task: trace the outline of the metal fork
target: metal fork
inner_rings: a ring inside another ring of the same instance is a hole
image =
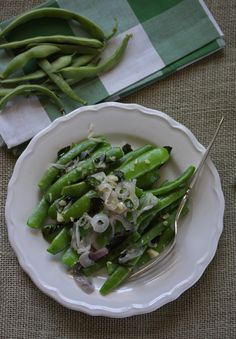
[[[178,224],[181,213],[185,205],[189,198],[193,188],[197,181],[199,177],[199,175],[203,167],[211,149],[217,136],[221,126],[224,120],[224,117],[222,117],[220,122],[209,145],[208,146],[194,174],[191,179],[187,190],[181,201],[176,213],[174,224],[174,237],[170,245],[164,249],[164,250],[161,254],[154,258],[150,260],[147,264],[136,271],[132,274],[131,273],[130,278],[136,278],[141,276],[152,268],[158,263],[162,261],[165,258],[171,253],[175,246],[177,237],[178,229]]]

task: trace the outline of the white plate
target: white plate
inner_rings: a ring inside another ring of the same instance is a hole
[[[10,242],[22,267],[40,289],[66,307],[93,315],[100,315],[114,317],[125,317],[150,312],[175,299],[196,282],[200,277],[214,256],[223,227],[224,200],[219,176],[210,158],[205,166],[198,184],[192,195],[190,212],[185,218],[179,231],[175,252],[162,267],[139,280],[127,282],[116,291],[105,297],[101,296],[98,291],[105,278],[101,276],[94,278],[95,290],[94,294],[88,295],[79,289],[73,280],[66,272],[59,260],[46,252],[47,244],[38,231],[29,229],[26,225],[27,218],[38,201],[38,194],[37,183],[48,164],[54,161],[57,150],[71,143],[86,137],[91,122],[94,126],[94,134],[106,134],[113,144],[128,142],[139,145],[149,142],[159,145],[169,145],[173,147],[172,159],[165,169],[165,176],[169,178],[177,176],[191,164],[197,165],[200,160],[205,149],[188,129],[165,114],[133,104],[109,103],[104,103],[98,105],[81,108],[66,116],[56,120],[50,126],[33,138],[27,148],[17,161],[12,177],[9,184],[6,206],[6,217]]]

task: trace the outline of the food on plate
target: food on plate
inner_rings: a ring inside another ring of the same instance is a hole
[[[161,252],[169,243],[174,235],[172,227],[178,206],[188,187],[187,185],[195,170],[194,166],[190,166],[175,180],[161,181],[159,168],[167,164],[171,156],[171,147],[164,147],[147,144],[134,150],[128,143],[120,147],[111,145],[105,136],[98,136],[88,138],[75,144],[65,147],[58,152],[56,161],[43,173],[38,185],[42,193],[42,198],[27,221],[28,227],[41,229],[42,235],[49,243],[48,252],[54,255],[60,253],[62,263],[72,270],[75,280],[82,289],[88,293],[93,291],[91,276],[97,273],[100,269],[105,268],[108,276],[100,291],[101,295],[106,295],[115,289],[122,283],[136,270]],[[188,211],[185,207],[183,214]]]

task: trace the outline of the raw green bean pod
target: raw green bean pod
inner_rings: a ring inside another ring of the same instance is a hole
[[[4,79],[16,71],[23,68],[30,60],[34,59],[45,58],[60,51],[61,50],[57,47],[49,44],[50,45],[44,45],[36,46],[14,57],[8,64],[6,68],[1,75],[0,78]]]
[[[14,41],[6,43],[0,44],[0,48],[11,49],[21,48],[26,46],[30,44],[54,43],[65,44],[78,45],[91,47],[98,48],[103,48],[103,43],[100,41],[96,39],[86,38],[73,36],[65,35],[55,35],[51,36],[39,36],[26,39],[18,41]]]
[[[34,93],[43,94],[47,96],[57,105],[61,112],[64,112],[63,104],[61,101],[52,91],[45,87],[38,85],[21,85],[13,89],[6,95],[0,100],[0,109],[1,109],[6,105],[9,100],[16,96],[21,95],[28,95],[32,93]]]
[[[68,44],[50,43],[45,43],[40,45],[33,43],[30,44],[26,46],[27,50],[37,47],[44,46],[46,47],[53,46],[58,49],[60,53],[64,53],[68,54],[73,53],[83,54],[87,55],[90,54],[95,56],[99,54],[102,50],[101,48],[95,48],[87,46],[77,45]]]
[[[7,26],[0,32],[0,36],[6,35],[16,28],[20,25],[35,19],[43,18],[47,17],[52,18],[59,18],[65,20],[74,20],[80,23],[81,27],[89,33],[93,37],[102,41],[105,41],[105,36],[101,28],[96,24],[92,21],[86,17],[65,9],[57,8],[41,8],[39,9],[35,9],[25,13],[25,14],[20,15]]]
[[[44,78],[48,76],[47,75],[43,70],[37,70],[37,71],[24,75],[18,77],[5,79],[6,80],[1,80],[0,83],[4,85],[14,85],[23,82],[29,81],[36,80],[36,81]],[[58,58],[52,62],[51,63],[51,72],[55,72],[65,67],[70,65],[72,61],[73,55],[66,55]],[[0,97],[1,95],[1,90],[0,92]]]
[[[109,71],[113,69],[121,60],[125,52],[128,42],[131,37],[131,35],[126,35],[120,45],[116,50],[112,56],[106,61],[96,66],[73,67],[68,67],[61,70],[60,72],[65,78],[74,79],[77,81],[79,81],[83,79],[92,78]]]
[[[86,101],[79,97],[72,89],[63,78],[61,75],[58,75],[52,72],[51,69],[51,64],[45,59],[42,60],[38,62],[38,63],[41,68],[56,85],[59,89],[69,97],[74,100],[84,105],[86,104]]]

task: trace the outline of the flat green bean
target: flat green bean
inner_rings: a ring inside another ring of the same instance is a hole
[[[28,95],[32,93],[37,93],[46,95],[53,100],[56,105],[57,105],[61,112],[65,112],[64,111],[63,105],[61,101],[52,91],[45,87],[38,85],[21,85],[12,90],[0,100],[0,109],[2,109],[7,103],[10,99],[18,95]]]
[[[49,44],[50,45],[42,45],[34,47],[16,56],[10,61],[5,69],[1,75],[0,78],[4,79],[16,71],[23,68],[30,60],[34,59],[45,58],[60,51],[61,50],[57,47]]]
[[[34,9],[19,16],[14,20],[0,32],[0,37],[9,33],[20,25],[27,22],[35,19],[48,17],[51,18],[59,18],[65,20],[74,20],[80,23],[81,27],[87,31],[90,35],[102,41],[105,40],[105,36],[101,28],[96,24],[90,20],[86,17],[65,9],[57,8],[42,8],[38,9]]]
[[[51,69],[51,64],[45,59],[42,60],[38,62],[38,63],[41,68],[56,85],[59,89],[69,97],[74,100],[84,105],[86,104],[86,101],[79,97],[72,89],[63,78],[61,75],[58,75],[52,72]]]
[[[96,66],[73,67],[68,67],[61,70],[60,72],[65,78],[74,79],[77,81],[79,81],[83,79],[92,78],[109,71],[113,69],[121,60],[125,52],[128,42],[131,37],[131,35],[126,35],[125,37],[119,46],[111,57],[103,63],[100,64]]]
[[[7,85],[14,85],[22,82],[35,80],[39,80],[44,78],[48,75],[42,70],[37,70],[37,71],[24,75],[18,77],[5,79],[0,81],[0,84]],[[72,61],[73,55],[66,55],[58,58],[52,62],[51,63],[51,72],[55,72],[65,67],[70,65]],[[0,92],[0,97],[1,95],[1,90]]]
[[[0,44],[0,48],[11,49],[20,48],[26,46],[30,44],[47,43],[57,43],[77,45],[92,47],[97,48],[103,48],[103,43],[100,41],[96,39],[86,38],[73,36],[65,35],[55,35],[51,36],[39,36],[26,39],[18,41],[14,41],[6,43]]]

